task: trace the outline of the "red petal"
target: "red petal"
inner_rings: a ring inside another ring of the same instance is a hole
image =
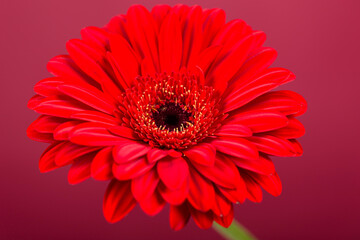
[[[303,149],[301,145],[297,140],[293,139],[289,139],[289,141],[292,145],[296,152],[296,156],[301,156],[303,153]]]
[[[70,169],[68,173],[68,180],[70,184],[76,184],[81,182],[91,177],[91,163],[93,159],[94,155],[95,154],[88,154],[80,157],[75,160]]]
[[[189,177],[189,170],[188,165],[184,159],[180,157],[178,158],[173,158],[163,159],[157,163],[157,171],[161,180],[168,188],[173,189],[179,189]]]
[[[236,157],[248,159],[250,160],[259,158],[258,157],[258,151],[256,147],[250,142],[242,138],[236,138],[222,137],[214,140],[210,143],[212,144],[216,147],[217,151]]]
[[[150,146],[145,144],[139,143],[132,141],[127,144],[119,145],[120,146],[115,146],[113,150],[113,156],[116,163],[120,164],[127,163],[134,160],[135,159],[142,157],[147,154],[147,153],[150,149]]]
[[[75,84],[63,84],[58,86],[58,89],[63,93],[85,104],[105,113],[112,114],[115,108],[115,106],[111,99],[108,98],[104,93],[100,91],[96,88],[88,84],[81,84],[83,85],[78,84],[74,85]]]
[[[212,144],[204,143],[200,143],[182,152],[192,161],[206,166],[213,166],[215,161],[216,150],[214,146]]]
[[[49,96],[62,94],[61,93],[57,88],[58,86],[59,85],[64,83],[64,79],[57,77],[50,77],[52,78],[47,78],[40,81],[36,83],[36,84],[34,87],[34,91],[39,94],[46,97]]]
[[[151,11],[152,16],[154,19],[156,23],[155,25],[157,26],[157,30],[160,31],[160,28],[165,18],[168,14],[172,8],[169,6],[164,4],[160,4],[153,7]]]
[[[240,124],[250,128],[252,132],[256,133],[269,131],[284,127],[288,124],[288,118],[284,115],[282,113],[263,110],[258,110],[255,111],[242,112],[238,114],[234,115],[228,119],[228,124]]]
[[[140,206],[144,212],[151,216],[153,216],[157,214],[162,210],[166,203],[163,199],[159,193],[155,192],[154,193],[150,195],[151,196],[139,202]]]
[[[49,115],[66,118],[70,118],[71,115],[82,111],[91,110],[91,108],[79,102],[75,101],[71,101],[55,96],[50,96],[52,97],[48,97],[44,98],[39,104],[38,102],[37,106],[32,109],[39,113]]]
[[[57,76],[63,77],[63,79],[71,79],[71,81],[81,82],[88,83],[96,87],[99,87],[99,84],[84,73],[76,64],[70,57],[69,55],[60,55],[53,58],[48,62],[47,66],[47,70],[54,75]]]
[[[217,45],[219,44],[224,45],[228,49],[232,47],[242,39],[253,32],[252,30],[243,20],[239,19],[235,19],[235,20],[230,21],[224,25],[223,26],[215,37],[212,42],[213,45]]]
[[[130,186],[130,181],[122,181],[112,180],[108,186],[104,197],[103,206],[103,210],[105,218],[108,222],[113,223],[119,221],[131,211],[135,206],[136,202],[131,193]]]
[[[204,21],[203,26],[203,37],[204,35],[203,42],[203,48],[204,48],[208,47],[211,42],[222,27],[224,26],[225,22],[225,12],[221,9],[216,9],[204,10],[204,12],[207,11],[211,11],[211,12]]]
[[[125,89],[131,86],[135,79],[139,74],[140,68],[137,55],[132,48],[126,39],[119,35],[115,34],[110,35],[110,41],[111,53],[115,61],[115,64],[122,78],[121,82],[122,87]]]
[[[132,182],[131,189],[134,196],[137,201],[139,202],[150,197],[153,193],[157,186],[159,181],[159,178],[157,172],[153,169],[140,176],[133,179]]]
[[[55,157],[60,149],[67,143],[65,142],[61,142],[59,143],[55,143],[51,145],[45,150],[40,159],[39,164],[39,168],[41,173],[47,172],[60,167],[55,164]]]
[[[128,9],[127,16],[127,29],[131,44],[135,50],[142,58],[149,57],[152,61],[154,65],[155,69],[159,70],[158,65],[159,61],[158,56],[158,50],[157,43],[155,22],[151,15],[146,8],[140,5],[133,5]]]
[[[112,33],[117,33],[121,35],[125,38],[128,39],[126,31],[126,15],[122,14],[120,15],[118,15],[112,18],[111,19],[107,25],[106,24],[105,29]]]
[[[159,36],[159,52],[161,71],[168,71],[166,72],[179,71],[182,57],[182,38],[179,19],[176,14],[170,13],[165,19],[161,25]]]
[[[246,184],[247,192],[247,197],[250,201],[257,202],[261,202],[262,200],[262,191],[260,185],[251,177],[247,174],[243,172],[241,172],[241,175],[244,179]]]
[[[30,109],[34,110],[35,108],[36,107],[46,98],[40,95],[37,94],[32,97],[31,98],[28,102],[27,107]]]
[[[288,125],[284,127],[267,133],[268,134],[273,135],[280,138],[290,139],[294,138],[298,138],[304,135],[305,133],[305,129],[301,122],[298,120],[294,118],[289,118],[288,121],[289,119]]]
[[[131,139],[136,140],[140,139],[139,138],[137,134],[130,128],[122,126],[116,126],[109,128],[109,131],[114,134],[122,137]]]
[[[220,217],[227,216],[230,212],[232,208],[232,204],[228,199],[223,196],[223,194],[218,191],[216,191],[215,196],[215,203],[212,209],[215,215],[220,216]]]
[[[85,121],[103,124],[110,126],[113,126],[119,124],[119,119],[117,119],[114,117],[104,113],[97,111],[83,111],[71,115],[70,117],[73,119],[77,119]]]
[[[258,150],[267,154],[278,156],[287,157],[295,156],[298,154],[297,151],[289,140],[284,139],[269,135],[259,135],[255,136],[246,138],[256,146]]]
[[[171,228],[176,231],[181,230],[187,223],[190,217],[190,212],[186,203],[181,205],[177,206],[176,205],[172,205],[170,206],[170,210],[169,219]]]
[[[219,136],[230,137],[245,137],[253,135],[251,129],[247,126],[246,126],[239,124],[231,124],[232,122],[228,123],[220,127],[215,133],[215,135]]]
[[[208,180],[203,177],[195,169],[191,167],[189,170],[190,170],[190,174],[189,189],[188,199],[192,206],[193,206],[197,209],[203,211],[207,211],[211,209],[214,204],[215,200],[215,193],[214,188],[211,181]]]
[[[98,152],[94,158],[91,164],[91,175],[94,179],[99,180],[108,180],[113,178],[112,170],[112,166],[114,161],[112,155],[112,147],[107,147]]]
[[[92,146],[110,146],[122,144],[128,144],[131,140],[126,139],[113,135],[108,131],[106,127],[98,123],[83,123],[76,126],[70,134],[70,140],[74,143],[81,145]]]
[[[224,106],[223,112],[226,113],[234,110],[239,108],[257,97],[265,93],[278,86],[293,80],[295,79],[295,75],[287,69],[277,68],[271,68],[262,73],[260,76],[256,77],[249,82],[244,83],[240,82],[241,86],[232,86],[233,91],[224,99]]]
[[[119,87],[113,81],[105,70],[107,68],[105,61],[105,48],[103,53],[96,50],[81,40],[73,39],[67,42],[66,47],[71,57],[75,62],[83,71],[100,84],[103,90],[108,93],[115,98],[121,94]]]
[[[168,155],[168,151],[162,150],[163,149],[154,148],[150,150],[149,150],[147,154],[147,158],[149,163],[153,163],[167,156]]]
[[[81,123],[83,122],[77,121],[68,121],[70,122],[66,122],[60,125],[55,129],[53,135],[54,133],[54,139],[59,140],[67,140],[69,139],[69,135],[75,127]]]
[[[29,138],[35,141],[50,143],[54,142],[53,135],[54,134],[48,133],[41,133],[37,131],[30,126],[27,130],[26,133]]]
[[[214,215],[214,220],[220,225],[226,228],[228,228],[231,224],[234,218],[234,214],[233,207],[231,204],[231,208],[229,213],[225,216],[218,216]]]
[[[81,35],[83,40],[87,43],[96,48],[101,49],[108,49],[109,45],[109,35],[107,31],[102,28],[101,28],[90,26],[91,27],[86,27],[81,30]]]
[[[277,52],[273,49],[268,47],[263,47],[258,49],[249,56],[241,67],[239,71],[234,77],[232,81],[231,80],[232,87],[236,87],[245,82],[247,82],[252,79],[252,78],[266,69],[274,62],[277,56]],[[231,92],[233,88],[229,88],[226,92]]]
[[[249,172],[248,174],[259,184],[268,192],[274,196],[278,196],[281,194],[282,190],[282,185],[279,177],[277,173],[275,171],[275,173],[268,176],[258,174]]]
[[[200,6],[191,6],[187,15],[182,15],[187,17],[185,17],[185,24],[183,27],[183,45],[182,62],[181,66],[184,67],[189,66],[189,67],[193,66],[196,61],[201,49],[203,36],[202,29],[202,23],[201,25],[202,17],[202,10]]]
[[[112,168],[112,171],[115,177],[119,180],[126,180],[135,178],[151,170],[154,165],[155,164],[148,164],[145,157],[141,157],[139,158],[134,160],[126,163],[120,164],[114,164]]]
[[[198,65],[203,72],[206,76],[209,69],[212,65],[214,61],[219,53],[221,49],[221,46],[219,45],[214,45],[216,46],[211,46],[207,48],[201,52],[198,58],[199,58],[197,65],[197,67]]]
[[[268,157],[260,155],[258,159],[249,160],[238,158],[231,158],[234,164],[243,169],[245,169],[262,174],[266,174],[267,175],[275,172],[275,168],[273,163]]]
[[[205,212],[199,211],[193,208],[190,208],[191,215],[193,218],[198,227],[202,229],[208,229],[212,226],[213,220],[214,219],[213,214],[211,211]]]
[[[207,84],[211,85],[222,94],[225,90],[227,86],[228,82],[235,74],[240,68],[247,57],[253,45],[253,36],[249,35],[240,41],[231,49],[224,49],[219,53],[218,57],[215,61],[214,66],[209,70],[209,74]]]
[[[31,130],[34,130],[40,133],[53,133],[56,128],[60,125],[66,121],[66,119],[60,118],[55,117],[46,115],[42,115],[32,123],[29,127],[29,132],[31,128]]]
[[[221,154],[217,154],[214,166],[209,167],[198,164],[193,164],[198,171],[204,176],[216,184],[227,188],[233,188],[231,189],[237,188],[240,184],[244,185],[241,181],[239,173],[237,168],[232,161],[228,159],[228,158]]]
[[[282,90],[280,91],[275,91],[263,94],[263,95],[255,99],[251,102],[241,108],[243,110],[241,111],[260,110],[258,109],[281,112],[286,115],[292,115],[297,116],[301,115],[305,112],[307,108],[307,104],[304,98],[300,95],[292,91],[286,90]]]
[[[95,151],[99,149],[98,147],[91,147],[81,146],[74,144],[70,142],[66,142],[58,152],[55,158],[55,163],[59,166],[64,166],[70,163],[79,157],[84,155]]]
[[[247,191],[245,182],[241,175],[241,184],[238,185],[236,189],[230,189],[219,186],[217,186],[219,191],[230,201],[233,203],[243,203],[245,200],[247,196]]]
[[[165,201],[173,205],[179,205],[183,203],[188,195],[189,189],[189,181],[185,181],[182,186],[178,189],[170,189],[165,186],[164,183],[160,182],[158,186],[158,190],[160,194],[161,194]]]

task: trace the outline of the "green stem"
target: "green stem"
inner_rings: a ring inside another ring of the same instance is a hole
[[[256,240],[256,238],[243,226],[234,219],[233,223],[227,228],[225,228],[218,224],[214,222],[213,227],[213,229],[217,232],[223,237],[228,240]]]

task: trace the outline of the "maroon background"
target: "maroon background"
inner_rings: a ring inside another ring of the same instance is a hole
[[[247,203],[236,207],[235,217],[261,239],[359,239],[360,207],[360,182],[359,173],[360,163],[359,142],[359,73],[360,1],[356,0],[291,0],[240,1],[236,0],[206,1],[182,1],[189,4],[199,3],[204,7],[221,7],[227,12],[227,19],[242,18],[256,29],[265,31],[269,36],[266,44],[278,50],[279,56],[274,65],[293,69],[298,79],[284,87],[302,93],[309,103],[308,112],[301,119],[308,133],[300,140],[305,150],[304,157],[274,160],[283,183],[283,194],[276,198],[266,194],[261,204]],[[221,238],[212,230],[204,231],[197,228],[193,222],[180,232],[173,232],[168,225],[168,208],[156,217],[147,217],[138,207],[121,222],[111,225],[104,220],[102,213],[102,200],[106,183],[89,180],[73,187],[67,183],[67,167],[47,174],[40,174],[37,166],[39,157],[46,145],[28,140],[25,134],[26,128],[37,115],[26,108],[27,101],[33,94],[32,86],[38,81],[50,75],[45,70],[46,63],[51,57],[65,52],[65,44],[68,39],[79,37],[79,30],[88,25],[102,26],[114,15],[126,12],[132,1],[108,0],[95,1],[83,0],[79,1],[71,0],[52,1],[46,0],[0,0],[0,22],[1,30],[0,45],[1,113],[0,124],[1,128],[0,221],[0,239],[182,239],[217,239]],[[144,1],[138,1],[149,8],[160,1]],[[161,1],[172,4],[176,2]]]

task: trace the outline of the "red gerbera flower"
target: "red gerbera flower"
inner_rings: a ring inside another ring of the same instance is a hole
[[[71,164],[68,179],[72,185],[91,177],[98,180],[111,180],[106,192],[103,206],[105,218],[110,222],[118,221],[131,211],[137,203],[149,215],[156,215],[166,203],[170,203],[170,226],[177,231],[185,226],[191,215],[200,228],[209,228],[214,220],[225,227],[229,226],[233,218],[233,203],[242,203],[247,199],[258,202],[262,199],[261,187],[276,197],[281,191],[281,183],[269,156],[299,156],[302,152],[301,146],[295,139],[304,134],[304,127],[295,117],[303,114],[306,109],[306,103],[300,95],[291,91],[269,91],[294,79],[294,74],[285,68],[269,68],[276,57],[276,50],[263,46],[265,33],[253,30],[243,21],[238,19],[226,23],[224,10],[218,9],[203,9],[198,6],[177,5],[173,7],[163,5],[154,7],[150,13],[142,6],[132,6],[125,15],[115,16],[104,28],[88,27],[81,31],[82,39],[72,39],[67,44],[68,55],[60,55],[49,61],[47,68],[54,76],[38,82],[33,89],[37,94],[29,102],[28,106],[42,115],[28,127],[27,135],[32,139],[51,143],[40,158],[40,171],[45,172]]]

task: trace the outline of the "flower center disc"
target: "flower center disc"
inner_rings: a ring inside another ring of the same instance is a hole
[[[123,125],[133,129],[143,141],[148,143],[153,147],[157,147],[175,149],[184,149],[196,144],[208,136],[213,135],[214,131],[219,127],[223,116],[218,109],[218,100],[212,87],[201,85],[199,76],[185,72],[173,73],[169,74],[163,73],[152,76],[139,76],[134,86],[128,89],[119,97],[118,112],[118,116]]]
[[[187,124],[189,121],[190,116],[191,118],[191,112],[187,112],[182,108],[174,103],[170,102],[163,105],[158,109],[153,112],[152,117],[154,119],[156,126],[160,128],[165,125],[165,129],[169,129],[169,132],[173,131],[176,129],[184,128]]]

